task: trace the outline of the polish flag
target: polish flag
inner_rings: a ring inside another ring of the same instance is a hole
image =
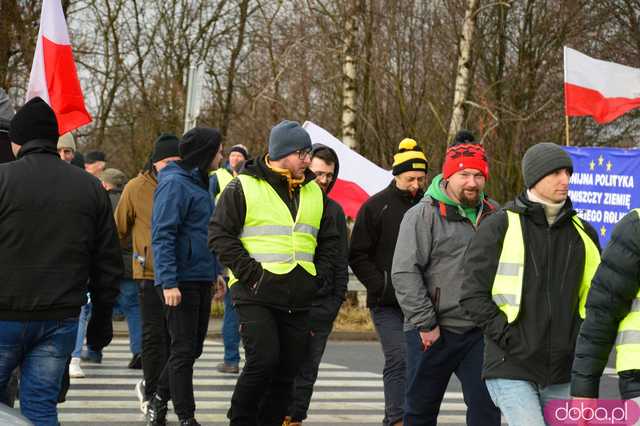
[[[60,0],[43,0],[39,29],[34,58],[27,93],[26,100],[39,96],[49,104],[54,111],[58,122],[60,136],[91,122],[91,117],[85,108],[83,95],[78,78],[64,14]]]
[[[640,69],[595,59],[570,48],[564,46],[564,82],[566,114],[570,116],[592,116],[595,121],[601,124],[611,122],[630,110],[640,107]]]
[[[393,177],[391,171],[383,169],[351,149],[324,129],[311,122],[306,121],[302,126],[310,135],[313,144],[318,143],[328,146],[336,152],[340,164],[339,175],[329,195],[334,200],[340,204],[347,216],[355,219],[362,204],[372,195],[386,188],[390,183]]]

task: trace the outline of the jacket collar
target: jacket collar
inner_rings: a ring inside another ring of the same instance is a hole
[[[266,180],[270,185],[274,187],[282,185],[283,187],[288,188],[288,182],[286,177],[277,173],[268,167],[265,162],[266,153],[255,159],[248,160],[240,174],[245,174],[260,179]],[[308,168],[305,172],[305,179],[301,186],[303,186],[315,180],[315,175]]]
[[[58,156],[55,143],[49,140],[41,139],[36,139],[27,142],[23,144],[19,152],[18,151],[17,159],[33,154],[39,153],[50,154],[56,156]]]
[[[548,226],[548,224],[542,204],[531,201],[528,197],[526,191],[524,191],[514,200],[505,205],[505,209],[527,216],[533,222],[538,225]],[[558,214],[556,220],[551,227],[555,227],[564,225],[567,222],[577,213],[573,208],[570,198],[567,198],[566,202]]]

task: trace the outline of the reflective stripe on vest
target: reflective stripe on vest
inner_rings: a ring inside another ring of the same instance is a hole
[[[286,274],[299,265],[312,275],[316,276],[316,270],[313,262],[319,229],[323,211],[323,196],[320,188],[314,181],[300,187],[298,211],[294,222],[288,207],[276,192],[266,181],[246,175],[239,175],[246,204],[246,213],[243,228],[239,237],[245,249],[266,270],[275,274]],[[229,287],[237,282],[237,278],[230,274]]]
[[[520,215],[511,211],[507,211],[508,225],[492,289],[492,299],[505,314],[509,323],[515,321],[519,313],[521,302],[525,260],[525,245]],[[585,249],[585,263],[579,290],[579,316],[584,319],[586,312],[585,305],[592,279],[600,262],[600,255],[597,247],[584,230],[582,222],[577,216],[573,216],[572,222],[582,241]]]
[[[640,288],[633,300],[629,314],[621,321],[618,327],[618,332],[615,344],[616,346],[616,372],[631,370],[640,370]],[[640,217],[640,208],[632,210]]]
[[[234,178],[232,174],[225,168],[221,167],[214,172],[217,177],[219,189],[219,191],[216,195],[215,199],[217,203],[220,196],[226,187]]]

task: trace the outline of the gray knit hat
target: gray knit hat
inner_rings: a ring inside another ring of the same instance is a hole
[[[98,175],[100,180],[109,184],[118,189],[122,189],[127,182],[127,178],[125,174],[121,171],[117,169],[113,168],[107,168]]]
[[[65,148],[68,148],[75,152],[76,150],[76,146],[74,138],[72,134],[73,133],[68,132],[58,138],[57,147],[58,150]]]
[[[282,158],[298,150],[306,150],[311,151],[312,147],[312,143],[308,132],[295,121],[284,120],[272,128],[269,139],[269,146],[268,151],[270,159],[277,160]]]
[[[558,145],[553,143],[539,143],[529,148],[524,155],[522,161],[522,170],[525,186],[531,188],[544,177],[557,170],[567,168],[572,174],[573,170],[573,166],[571,158],[567,152]]]

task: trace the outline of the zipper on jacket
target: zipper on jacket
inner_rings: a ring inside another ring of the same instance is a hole
[[[565,262],[565,266],[563,270],[561,283],[560,284],[560,288],[562,294],[562,292],[566,281],[568,270],[569,261],[572,257],[571,254],[573,246],[573,242],[569,240],[569,244],[567,252],[567,257]]]
[[[552,341],[551,334],[549,329],[551,325],[553,318],[553,314],[551,304],[550,288],[551,276],[551,263],[552,259],[551,252],[551,228],[549,225],[547,228],[547,251],[548,255],[547,262],[547,273],[546,292],[546,296],[549,313],[549,323],[548,323],[545,331],[548,337],[547,364],[547,370],[545,373],[545,381],[544,385],[546,386],[550,383],[551,359],[551,351]]]

